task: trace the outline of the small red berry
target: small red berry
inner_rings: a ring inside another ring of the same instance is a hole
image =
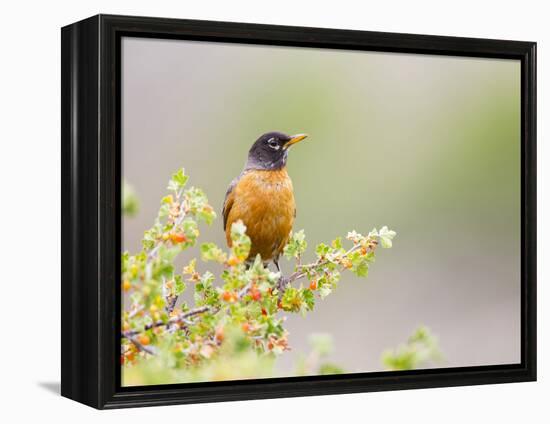
[[[170,236],[172,243],[176,244],[185,242],[187,239],[185,235],[181,233],[172,233]]]
[[[145,345],[149,345],[150,343],[150,337],[145,334],[143,334],[139,336],[138,340],[140,344]]]
[[[216,341],[221,343],[224,339],[225,337],[224,332],[224,328],[222,327],[217,327],[215,333],[215,337]]]
[[[222,295],[222,299],[227,302],[234,302],[236,299],[236,297],[234,293],[227,291],[225,291]]]
[[[231,267],[234,266],[238,265],[240,262],[240,261],[237,257],[233,256],[227,260],[227,265]]]
[[[257,286],[252,286],[250,293],[251,296],[254,301],[259,301],[261,298],[261,292],[255,287]]]
[[[124,280],[122,285],[123,291],[127,292],[128,291],[130,290],[131,286],[131,284],[129,280]]]

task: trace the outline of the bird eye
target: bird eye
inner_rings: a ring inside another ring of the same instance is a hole
[[[268,140],[268,145],[272,148],[276,150],[278,150],[280,147],[278,142],[273,138],[272,138]]]

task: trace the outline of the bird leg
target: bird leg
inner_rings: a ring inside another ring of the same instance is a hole
[[[281,275],[279,279],[277,284],[277,288],[279,295],[279,299],[281,298],[289,283],[289,280],[282,275]]]
[[[277,284],[278,293],[279,299],[281,299],[283,294],[286,289],[287,285],[289,284],[289,280],[283,276],[282,272],[281,272],[279,280]],[[278,261],[275,261],[275,263],[279,272],[280,272],[280,267],[279,269]]]
[[[277,288],[279,295],[278,294],[280,300],[289,282],[287,278],[285,278],[281,272],[281,270],[278,261],[278,257],[273,258],[273,262],[275,265],[277,269],[281,274],[279,279],[277,283]]]

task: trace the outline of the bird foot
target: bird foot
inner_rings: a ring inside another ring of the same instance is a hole
[[[277,284],[277,288],[279,293],[279,298],[283,296],[282,295],[286,289],[289,283],[288,279],[281,275]]]

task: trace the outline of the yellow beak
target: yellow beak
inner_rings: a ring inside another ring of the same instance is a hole
[[[293,145],[301,141],[307,137],[309,135],[305,134],[297,134],[292,136],[291,135],[291,139],[283,145],[283,149],[287,149]]]

